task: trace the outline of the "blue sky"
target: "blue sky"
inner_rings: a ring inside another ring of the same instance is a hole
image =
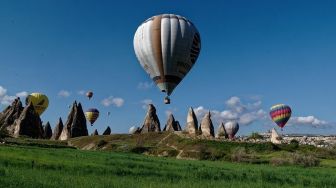
[[[240,134],[248,134],[253,131],[263,131],[274,127],[268,116],[269,107],[277,103],[286,103],[292,107],[294,117],[284,132],[293,133],[311,133],[336,134],[335,124],[336,120],[335,80],[336,60],[336,1],[282,1],[247,1],[157,1],[153,0],[133,1],[114,1],[34,0],[30,1],[2,0],[0,4],[0,85],[5,92],[0,98],[4,104],[7,99],[19,92],[25,91],[30,92],[38,91],[49,95],[50,106],[41,117],[43,121],[50,121],[53,126],[60,116],[65,122],[68,111],[68,105],[77,100],[83,103],[84,108],[95,107],[101,111],[101,116],[91,130],[96,127],[101,133],[107,125],[111,126],[113,132],[127,132],[130,126],[140,126],[145,115],[144,100],[151,101],[156,105],[162,126],[166,121],[166,111],[172,111],[176,118],[184,126],[188,107],[193,106],[201,117],[206,110],[212,110],[216,128],[219,121],[233,115],[246,120],[246,124],[241,124]],[[133,37],[138,25],[147,18],[162,13],[172,13],[184,16],[191,20],[199,30],[202,40],[202,50],[197,63],[171,95],[172,105],[164,105],[162,101],[164,95],[153,85],[137,61],[133,48]],[[94,90],[94,97],[90,102],[78,91]],[[105,107],[101,102],[108,97],[111,105]],[[70,93],[67,97],[58,95],[63,90]],[[108,111],[112,112],[110,118],[105,115]],[[7,105],[1,104],[2,110]]]

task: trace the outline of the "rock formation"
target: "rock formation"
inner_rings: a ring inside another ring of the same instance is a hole
[[[35,111],[33,106],[30,102],[23,110],[18,119],[16,119],[13,125],[14,127],[14,137],[18,137],[23,135],[26,136],[33,138],[43,138],[43,129],[41,120],[39,116]]]
[[[71,110],[68,116],[68,118],[60,136],[59,140],[68,140],[66,139],[82,136],[88,136],[88,133],[86,121],[85,117],[81,104],[75,101],[72,106]]]
[[[175,119],[173,115],[174,114],[170,114],[168,118],[167,122],[163,130],[164,131],[169,131],[171,132],[176,131],[180,131],[181,129],[177,120],[176,122]]]
[[[187,117],[186,132],[187,130],[188,134],[195,135],[197,134],[198,127],[198,123],[197,118],[192,108],[190,106]]]
[[[92,134],[92,136],[96,136],[99,135],[98,131],[97,130],[96,128]]]
[[[105,131],[104,131],[102,135],[110,135],[111,133],[111,128],[108,126]]]
[[[4,111],[0,113],[0,130],[5,130],[9,135],[14,136],[15,127],[13,125],[16,119],[18,119],[23,110],[22,104],[20,100],[20,98],[18,98],[14,100],[11,105],[7,107]]]
[[[177,131],[182,131],[182,129],[180,125],[179,121],[176,121],[177,129]]]
[[[52,130],[49,122],[48,121],[44,127],[44,133],[43,131],[44,135],[43,137],[46,139],[50,139],[52,135]]]
[[[218,128],[216,137],[219,138],[228,138],[228,136],[225,129],[224,124],[225,123],[221,122]]]
[[[53,132],[53,134],[51,138],[51,140],[58,140],[62,132],[64,126],[62,121],[61,117],[60,117],[58,122]]]
[[[207,113],[206,113],[201,122],[200,129],[200,133],[201,131],[202,136],[209,138],[210,137],[214,137],[214,128],[211,120],[211,116],[210,111]]]
[[[281,136],[279,136],[279,135],[275,129],[274,127],[271,131],[271,142],[274,144],[280,144],[281,142]]]
[[[161,130],[160,126],[160,122],[156,113],[156,108],[151,104],[148,105],[148,110],[146,115],[145,118],[144,122],[141,129],[141,133],[154,132],[160,132]]]

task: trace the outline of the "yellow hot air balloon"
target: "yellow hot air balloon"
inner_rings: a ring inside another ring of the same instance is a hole
[[[98,110],[94,108],[92,108],[88,109],[85,113],[85,116],[87,120],[91,123],[91,127],[92,126],[94,122],[98,119],[99,115],[99,111]]]
[[[34,108],[38,115],[41,115],[47,108],[49,104],[49,102],[48,98],[45,94],[39,93],[31,93],[31,94],[27,96],[26,101],[26,105],[27,105],[31,102]]]

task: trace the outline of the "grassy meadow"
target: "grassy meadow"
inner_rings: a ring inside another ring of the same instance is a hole
[[[141,187],[213,187],[335,187],[336,183],[336,168],[334,160],[324,160],[319,167],[307,167],[289,165],[287,166],[275,166],[268,164],[235,163],[219,160],[215,161],[201,160],[179,160],[168,157],[155,157],[131,153],[125,153],[106,151],[87,151],[64,147],[46,147],[27,145],[3,145],[0,145],[0,183],[1,187],[23,187],[27,188],[50,187]]]

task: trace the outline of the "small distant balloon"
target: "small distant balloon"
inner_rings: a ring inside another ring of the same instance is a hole
[[[291,109],[288,105],[282,104],[279,104],[272,106],[270,110],[270,115],[273,121],[282,129],[286,124],[290,118],[292,113]]]
[[[135,126],[131,126],[133,127],[130,127],[129,132],[129,134],[133,134],[136,133],[139,128]]]
[[[87,96],[89,100],[93,97],[93,92],[92,91],[88,91],[86,94],[86,96]]]
[[[95,108],[91,108],[89,109],[85,112],[85,116],[88,122],[89,121],[91,124],[92,127],[94,123],[98,118],[99,116],[99,111]]]

